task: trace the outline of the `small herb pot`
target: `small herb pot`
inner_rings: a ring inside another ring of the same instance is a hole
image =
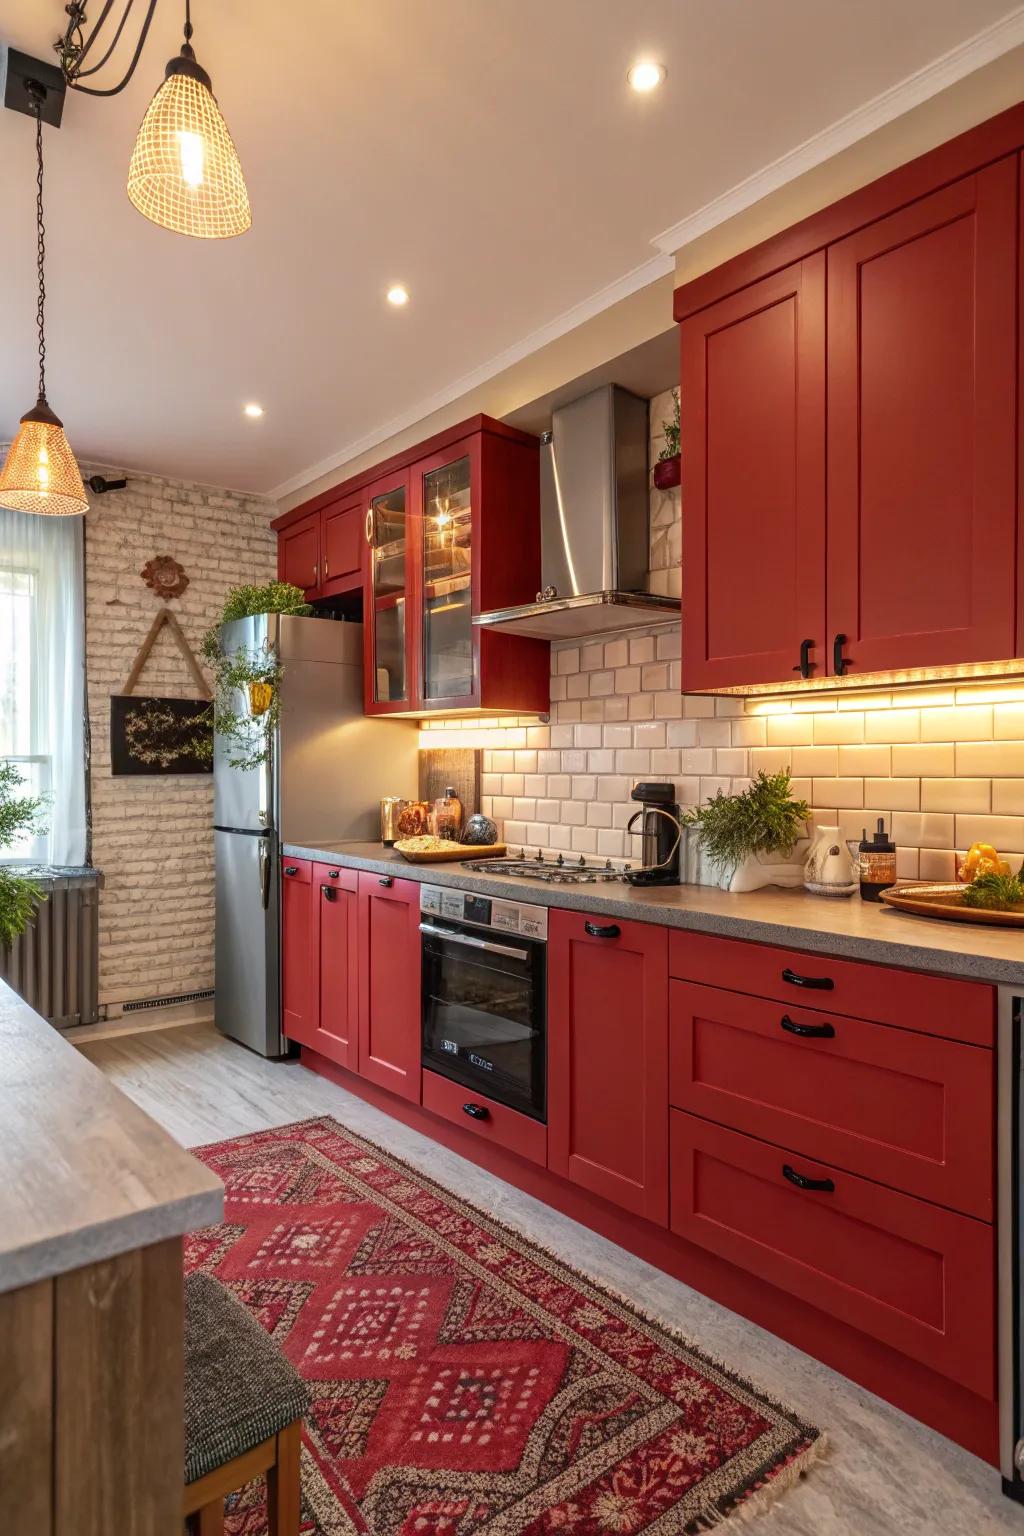
[[[656,488],[664,491],[680,485],[681,479],[681,455],[677,454],[671,457],[660,460],[655,464],[653,472],[653,481]]]

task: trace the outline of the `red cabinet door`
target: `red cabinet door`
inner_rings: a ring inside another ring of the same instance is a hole
[[[314,513],[281,531],[278,537],[278,579],[302,588],[307,598],[316,597],[319,580],[320,541],[320,514]]]
[[[314,919],[311,891],[311,865],[309,861],[285,858],[282,863],[281,912],[281,954],[282,1030],[287,1037],[307,1045],[314,1045],[317,1000]]]
[[[836,635],[849,673],[1009,658],[1014,652],[1017,161],[1013,156],[915,202],[832,246],[828,253],[828,624],[830,662]]]
[[[421,1096],[421,1059],[419,883],[361,872],[358,877],[359,925],[359,1071],[367,1080],[419,1104]]]
[[[809,676],[825,672],[825,318],[824,257],[820,252],[754,284],[687,319],[681,326],[682,512],[684,530],[682,687],[684,691],[792,681],[806,640]]]
[[[362,497],[350,498],[326,507],[321,510],[321,558],[320,587],[323,595],[334,595],[358,585],[362,578],[363,552],[366,546],[364,501]]]
[[[992,1226],[876,1184],[791,1152],[673,1109],[671,1117],[672,1231],[958,1382],[987,1399],[994,1392],[994,1234]]]
[[[630,1211],[664,1226],[668,1221],[667,930],[652,925],[587,918],[584,914],[555,910],[549,916],[548,1032],[549,1036],[548,1165],[551,1170]]]
[[[327,1058],[353,1071],[358,1070],[358,878],[356,871],[316,862],[313,866],[312,899],[316,922],[318,1008],[313,1039],[307,1043]]]

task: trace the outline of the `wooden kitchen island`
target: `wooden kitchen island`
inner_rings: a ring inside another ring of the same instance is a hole
[[[183,1474],[183,1233],[220,1219],[224,1203],[221,1182],[118,1090],[6,985],[0,981],[0,1529],[12,1536],[72,1536],[180,1536]]]

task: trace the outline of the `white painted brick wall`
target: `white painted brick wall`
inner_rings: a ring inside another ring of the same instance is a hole
[[[110,771],[109,697],[120,691],[160,603],[138,575],[148,558],[171,554],[184,568],[191,581],[183,597],[168,602],[194,650],[233,584],[271,580],[276,572],[276,539],[268,523],[278,509],[264,500],[178,481],[131,474],[127,490],[91,498],[86,524],[87,668],[92,755],[93,860],[106,877],[100,900],[100,1001],[110,1003],[208,988],[213,985],[213,880],[212,777],[196,775],[112,778]],[[194,696],[195,689],[173,637],[163,628],[136,691],[169,696]]]

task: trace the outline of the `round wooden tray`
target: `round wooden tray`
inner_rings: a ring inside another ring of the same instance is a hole
[[[964,887],[960,884],[923,883],[896,886],[881,892],[881,900],[888,905],[902,911],[933,918],[1019,928],[1024,927],[1024,906],[1001,910],[967,907],[963,902]]]
[[[489,845],[461,845],[456,849],[437,851],[406,851],[402,848],[400,839],[394,844],[395,851],[409,862],[423,864],[450,862],[480,858],[500,857],[508,850],[503,842]]]

